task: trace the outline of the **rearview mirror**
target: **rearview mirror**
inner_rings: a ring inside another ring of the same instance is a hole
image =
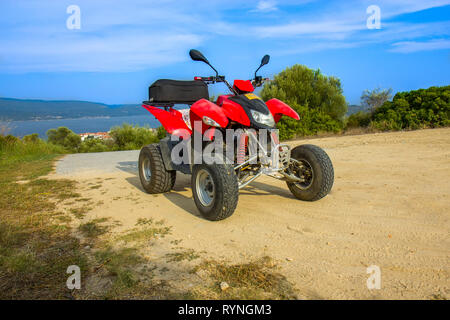
[[[189,53],[190,56],[192,60],[197,61],[201,61],[205,63],[209,64],[209,62],[205,56],[199,51],[194,49],[191,49]]]
[[[270,56],[268,55],[266,55],[262,58],[261,63],[261,67],[269,63],[270,60]]]
[[[208,64],[215,72],[217,77],[218,75],[218,74],[217,70],[213,67],[207,59],[200,51],[193,49],[192,48],[189,52],[189,54],[192,60],[196,61],[200,61],[205,63]]]
[[[268,55],[266,55],[262,58],[260,66],[258,68],[255,72],[255,80],[257,76],[257,72],[258,72],[260,68],[269,63],[270,59],[270,56]]]

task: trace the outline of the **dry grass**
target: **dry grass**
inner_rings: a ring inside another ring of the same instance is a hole
[[[136,227],[132,229],[117,237],[117,239],[125,242],[126,243],[132,242],[135,243],[145,243],[151,240],[158,238],[162,238],[170,233],[170,227],[164,226],[163,221],[159,221],[155,222],[151,219],[139,219],[136,224]]]
[[[69,208],[69,212],[79,219],[83,219],[86,215],[88,212],[92,210],[92,207],[88,205],[84,205],[80,207],[75,207]]]
[[[91,238],[96,238],[108,232],[110,228],[110,226],[106,225],[103,224],[109,220],[109,219],[105,218],[101,218],[99,219],[95,219],[86,223],[80,224],[78,228],[81,233],[86,237]]]
[[[192,249],[182,249],[180,250],[182,251],[165,254],[168,262],[172,262],[191,261],[200,258],[200,255],[197,253]]]
[[[295,290],[292,284],[282,275],[276,269],[276,265],[270,257],[262,257],[264,258],[247,263],[231,265],[227,263],[214,261],[206,261],[194,268],[193,272],[198,273],[202,272],[207,274],[212,283],[209,287],[200,287],[194,288],[191,292],[193,298],[198,299],[296,299]],[[221,282],[226,282],[231,287],[223,291],[220,287]]]
[[[47,156],[39,159],[0,164],[0,263],[0,299],[153,299],[177,299],[181,298],[204,299],[241,299],[290,298],[293,289],[284,277],[277,273],[269,260],[264,260],[237,265],[207,261],[199,264],[196,270],[204,270],[208,275],[208,281],[193,289],[175,288],[165,281],[154,279],[153,270],[158,267],[158,262],[150,261],[143,253],[142,249],[147,248],[148,241],[161,239],[170,232],[170,227],[165,226],[164,221],[155,221],[151,219],[139,219],[134,228],[115,238],[108,237],[108,232],[114,225],[110,224],[107,219],[95,219],[80,224],[77,229],[84,239],[78,239],[69,224],[74,220],[61,207],[69,204],[84,203],[81,207],[69,208],[68,212],[81,219],[91,208],[87,198],[83,198],[76,191],[76,182],[69,180],[50,180],[43,177],[52,170],[54,156]],[[82,290],[73,292],[66,288],[67,267],[71,265],[77,265],[81,268],[82,278]],[[192,250],[182,250],[175,248],[176,252],[168,252],[165,257],[171,264],[197,260],[200,256]],[[181,265],[176,268],[181,280],[185,276],[196,277],[189,268]],[[227,291],[221,291],[218,284],[222,281],[226,281],[231,285]],[[88,284],[97,282],[104,283],[99,287],[92,287]],[[177,244],[182,240],[173,240],[171,244]],[[86,249],[86,243],[95,247]],[[122,240],[123,246],[119,244],[116,240]]]
[[[67,199],[78,197],[73,191],[75,183],[69,180],[50,180],[39,177],[52,171],[52,157],[45,159],[9,164],[3,164],[0,168],[0,232],[0,299],[63,299],[71,292],[64,286],[67,276],[66,271],[68,266],[76,264],[85,272],[87,265],[87,257],[82,253],[79,240],[72,236],[65,220],[55,223],[55,218],[62,215],[56,212],[57,204]],[[22,184],[15,181],[28,181]]]

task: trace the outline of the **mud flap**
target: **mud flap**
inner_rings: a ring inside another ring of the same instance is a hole
[[[181,172],[185,174],[191,174],[191,166],[188,164],[174,164],[171,158],[171,154],[174,147],[179,143],[181,142],[177,141],[171,141],[170,137],[166,137],[162,139],[161,139],[159,143],[165,168],[167,169],[165,170],[175,170]]]

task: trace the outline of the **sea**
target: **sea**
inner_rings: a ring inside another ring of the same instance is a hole
[[[9,128],[8,133],[19,137],[34,133],[38,133],[41,139],[47,139],[46,132],[50,129],[61,127],[66,127],[78,134],[80,133],[93,132],[106,132],[115,126],[119,126],[125,123],[133,125],[148,126],[155,129],[161,125],[151,114],[148,115],[129,116],[117,117],[104,117],[88,118],[66,119],[42,120],[18,121],[12,121],[7,124]]]

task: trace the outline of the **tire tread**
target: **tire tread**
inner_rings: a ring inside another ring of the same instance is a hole
[[[205,218],[211,221],[218,221],[223,220],[231,216],[234,212],[237,206],[239,195],[239,188],[237,179],[232,166],[227,164],[214,164],[209,166],[211,169],[215,171],[221,183],[219,190],[221,191],[222,195],[221,207],[214,210],[207,214],[202,212],[201,206],[196,198],[196,194],[194,197],[196,204],[199,210]],[[194,194],[195,192],[194,174],[205,165],[198,165],[198,168],[194,167],[192,179],[192,188]],[[213,206],[216,207],[216,204]]]
[[[176,177],[176,171],[169,171],[165,168],[161,153],[159,144],[149,144],[141,149],[140,159],[146,149],[150,155],[150,160],[153,165],[151,174],[152,176],[150,183],[144,183],[143,179],[141,176],[140,163],[139,166],[139,173],[142,185],[147,193],[153,194],[169,192],[173,187],[175,183]]]
[[[331,191],[334,181],[334,169],[331,160],[325,151],[321,148],[315,145],[306,144],[298,146],[291,151],[293,151],[298,148],[303,148],[310,151],[316,157],[320,167],[323,169],[322,172],[323,179],[319,192],[312,198],[307,201],[315,201],[319,200],[327,195]],[[295,188],[294,184],[288,183],[288,187],[295,196],[294,188]]]

